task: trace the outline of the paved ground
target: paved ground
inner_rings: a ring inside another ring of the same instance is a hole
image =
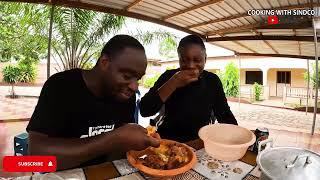
[[[240,104],[233,102],[229,102],[229,105],[232,111],[241,125],[254,127],[261,126],[267,127],[272,129],[276,129],[292,131],[297,132],[310,132],[312,125],[313,113],[308,113],[307,115],[303,112],[286,109],[278,108],[247,104]],[[320,119],[319,114],[317,114],[316,129],[317,132],[320,133]]]
[[[250,126],[253,128],[260,126],[269,127],[267,128],[285,130],[297,132],[310,132],[312,124],[312,120],[313,114],[308,112],[308,116],[303,112],[285,109],[270,107],[248,104],[240,104],[233,102],[229,102],[231,109],[235,115],[240,124],[246,126]],[[8,95],[8,91],[9,87],[5,87],[1,86],[0,89],[0,120],[11,119],[18,119],[29,118],[31,115],[37,102],[37,98],[32,97],[13,99],[5,97],[5,95]],[[17,94],[23,95],[27,95],[38,96],[40,93],[41,87],[17,87],[16,90]],[[316,131],[320,133],[320,117],[317,117]],[[143,125],[147,124],[148,118],[141,120]],[[146,93],[147,89],[141,88],[141,93],[142,95]]]
[[[15,91],[17,95],[23,96],[27,96],[23,98],[18,98],[12,99],[7,97],[10,93],[11,87],[9,86],[0,86],[0,122],[1,120],[14,119],[22,119],[31,117],[32,114],[36,104],[38,100],[36,97],[40,95],[41,87],[15,87]]]
[[[38,100],[38,98],[19,98],[13,99],[1,96],[0,97],[0,120],[15,119],[19,119],[30,118],[32,114]]]
[[[320,151],[320,134],[312,135],[302,132],[310,132],[313,114],[311,113],[305,114],[305,112],[300,112],[291,110],[247,104],[240,104],[233,102],[228,102],[240,125],[241,125],[250,129],[254,129],[259,126],[270,128],[270,137],[274,138],[276,146],[295,146],[310,149],[319,153]],[[8,88],[0,88],[0,162],[1,162],[3,155],[13,155],[13,137],[18,134],[25,131],[25,128],[28,122],[26,121],[17,122],[1,121],[1,119],[16,118],[22,119],[23,118],[30,117],[37,102],[37,98],[28,98],[10,99],[5,97]],[[24,175],[24,173],[14,173],[16,174],[2,172],[0,163],[0,177],[19,176]],[[34,96],[40,93],[40,87],[35,90],[36,91],[19,89],[20,93],[33,93]],[[320,133],[320,118],[317,118],[317,124],[316,129],[318,133]],[[146,125],[149,118],[145,118],[141,124]],[[147,90],[142,90],[143,95]]]

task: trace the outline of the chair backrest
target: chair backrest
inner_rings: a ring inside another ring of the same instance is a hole
[[[22,132],[24,133],[19,134],[14,137],[14,153],[15,157],[17,155],[21,155],[23,156],[28,155],[28,133],[26,132]]]
[[[141,94],[139,90],[137,90],[136,95],[136,102],[135,100],[136,104],[134,105],[136,105],[135,109],[134,118],[136,124],[140,123],[139,122],[139,114],[140,112],[139,105],[141,97]]]
[[[217,119],[215,115],[213,110],[212,109],[210,116],[210,120],[209,124],[215,124],[215,123]]]
[[[158,114],[154,119],[150,119],[150,120],[149,124],[153,126],[155,126],[157,123],[159,126],[163,123],[158,121],[163,121],[165,116],[165,105],[163,104],[161,108],[158,113]]]

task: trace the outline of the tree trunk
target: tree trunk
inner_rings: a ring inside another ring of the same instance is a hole
[[[11,84],[11,98],[15,98],[16,96],[14,89],[14,84]]]

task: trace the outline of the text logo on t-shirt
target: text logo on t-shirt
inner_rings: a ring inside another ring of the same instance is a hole
[[[114,124],[112,125],[105,125],[93,127],[89,127],[88,130],[88,134],[83,135],[82,134],[80,138],[84,138],[94,136],[102,134],[100,133],[108,132],[113,130],[115,125]]]

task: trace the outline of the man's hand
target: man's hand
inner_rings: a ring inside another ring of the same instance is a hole
[[[159,147],[160,143],[158,139],[154,138],[155,137],[148,136],[147,131],[146,129],[139,125],[135,124],[127,124],[123,126],[115,130],[114,130],[117,135],[119,139],[119,143],[120,149],[123,151],[136,150],[143,150],[150,146],[155,147]]]
[[[173,75],[171,79],[168,81],[172,81],[172,84],[177,88],[183,87],[192,82],[197,81],[200,73],[199,74],[199,70],[195,69],[192,69],[188,70],[183,70],[179,71]]]
[[[156,132],[156,127],[154,126],[148,125],[150,126],[146,127],[148,136],[149,136],[153,137],[157,139],[161,139],[160,135]]]
[[[112,131],[95,136],[90,137],[86,138],[61,138],[49,137],[48,135],[36,132],[30,131],[29,134],[29,155],[52,155],[57,157],[57,165],[58,170],[73,168],[78,166],[87,161],[102,155],[106,155],[113,154],[114,152],[118,153],[126,152],[130,150],[142,150],[150,146],[157,147],[160,145],[159,140],[153,137],[147,136],[147,130],[140,126],[136,124],[127,124]]]

